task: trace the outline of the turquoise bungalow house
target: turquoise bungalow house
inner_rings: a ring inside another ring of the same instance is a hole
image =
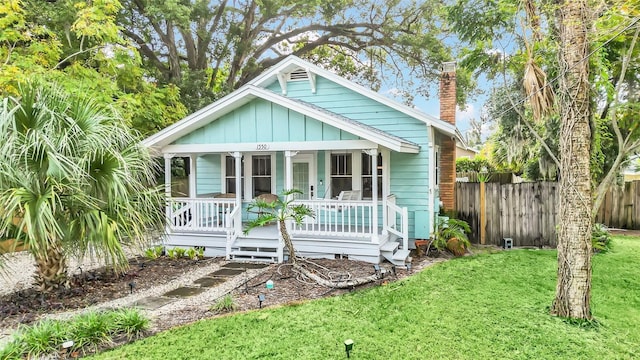
[[[224,256],[228,259],[264,260],[282,262],[287,255],[276,225],[255,229],[243,235],[243,223],[257,215],[247,210],[247,205],[259,195],[268,200],[285,189],[300,189],[303,193],[294,200],[309,206],[316,214],[299,225],[288,224],[296,251],[306,257],[346,258],[378,263],[385,259],[397,265],[405,265],[413,240],[430,238],[447,178],[452,192],[455,173],[443,168],[445,159],[454,159],[457,131],[453,120],[448,122],[403,105],[294,56],[290,56],[234,92],[144,140],[144,144],[162,154],[165,160],[168,223],[165,244],[170,247],[204,247],[206,256]],[[189,165],[189,192],[180,197],[172,197],[171,160],[174,156],[185,158]],[[444,91],[455,97],[455,72],[450,72]],[[455,115],[455,98],[449,102]]]

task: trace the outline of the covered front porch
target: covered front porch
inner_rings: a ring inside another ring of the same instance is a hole
[[[314,217],[305,218],[301,224],[287,222],[287,228],[300,255],[311,257],[344,257],[378,263],[383,258],[403,264],[408,254],[409,222],[407,209],[396,206],[396,197],[389,192],[390,150],[368,141],[352,140],[348,141],[322,142],[311,151],[309,143],[293,144],[238,144],[236,148],[243,151],[212,151],[186,152],[171,146],[165,148],[165,189],[167,197],[167,236],[165,241],[168,246],[203,246],[208,256],[223,256],[236,259],[284,261],[286,255],[278,227],[274,225],[256,229],[247,234],[243,233],[244,223],[258,216],[259,209],[248,210],[248,206],[256,197],[282,193],[283,189],[299,189],[303,194],[297,195],[292,204],[304,204],[313,211]],[[171,160],[181,156],[188,165],[188,187],[184,194],[177,194],[172,185]]]

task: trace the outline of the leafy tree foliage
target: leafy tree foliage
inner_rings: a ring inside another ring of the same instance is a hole
[[[181,104],[179,89],[174,85],[158,86],[141,66],[141,60],[136,51],[121,37],[115,15],[122,9],[118,0],[105,0],[89,2],[71,0],[50,2],[31,0],[9,0],[0,5],[0,85],[0,95],[17,95],[19,86],[30,79],[38,78],[45,82],[55,82],[71,93],[91,96],[95,101],[105,104],[112,103],[130,124],[144,133],[154,132],[172,123],[186,114],[186,108]]]
[[[272,0],[206,1],[122,0],[123,6],[118,18],[124,35],[132,40],[142,57],[146,68],[151,70],[155,79],[164,84],[174,83],[181,89],[183,103],[193,110],[240,86],[264,70],[291,54],[305,58],[363,84],[377,89],[382,81],[401,90],[409,102],[415,94],[428,95],[428,85],[433,84],[440,72],[439,67],[442,62],[451,59],[450,50],[443,42],[441,3],[433,1],[296,0],[292,1]],[[464,97],[472,84],[469,75],[462,71],[458,76],[460,102],[464,103]]]
[[[123,120],[112,109],[86,97],[67,96],[61,88],[48,84],[44,86],[18,86],[20,98],[4,98],[0,110],[0,130],[3,135],[0,151],[5,157],[0,164],[0,241],[14,239],[26,245],[37,264],[35,279],[37,286],[43,291],[51,291],[68,285],[66,260],[68,256],[96,256],[103,259],[117,271],[123,271],[128,265],[122,245],[146,243],[153,229],[160,229],[164,222],[162,209],[163,191],[153,186],[155,175],[148,150],[141,147],[138,137],[132,135]]]

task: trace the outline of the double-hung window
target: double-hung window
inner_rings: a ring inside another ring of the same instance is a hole
[[[334,197],[339,195],[341,191],[347,191],[352,190],[352,153],[345,153],[339,154],[331,154],[331,193]]]
[[[372,179],[372,175],[374,171],[372,171],[372,167],[371,156],[367,154],[363,153],[362,156],[362,199],[373,199],[372,192],[373,186]],[[383,189],[382,184],[382,153],[377,154],[376,170],[375,170],[377,181],[377,198],[382,198]]]
[[[236,158],[232,156],[226,156],[225,161],[225,188],[227,193],[236,193],[236,174],[235,172],[236,168],[235,164]],[[241,166],[241,180],[240,189],[244,189],[244,166]]]
[[[262,194],[268,194],[272,193],[272,176],[271,155],[252,155],[252,195],[254,198]]]

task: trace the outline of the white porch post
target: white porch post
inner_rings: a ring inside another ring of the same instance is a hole
[[[293,163],[292,158],[299,152],[295,151],[284,151],[285,159],[285,190],[289,190],[293,189]],[[289,200],[292,195],[289,195],[287,200]]]
[[[242,199],[242,152],[233,152],[232,155],[235,160],[235,183],[236,205],[241,207]]]
[[[197,154],[189,154],[189,167],[190,171],[189,176],[189,198],[196,198],[197,196]]]
[[[387,225],[388,227],[388,212],[387,205],[389,193],[388,189],[390,188],[388,183],[389,175],[389,161],[390,151],[382,151],[382,206],[382,217],[383,227],[382,234],[386,237],[388,234]]]
[[[171,182],[172,178],[171,173],[171,160],[174,156],[174,154],[164,153],[164,168],[165,172],[164,177],[165,184],[164,184],[166,203],[166,210],[165,210],[167,222],[169,224],[171,217],[171,196],[172,198]],[[167,224],[167,231],[170,228]]]
[[[378,224],[378,199],[377,164],[377,157],[378,151],[376,148],[364,151],[371,157],[372,181],[372,241],[374,243],[379,243]]]

